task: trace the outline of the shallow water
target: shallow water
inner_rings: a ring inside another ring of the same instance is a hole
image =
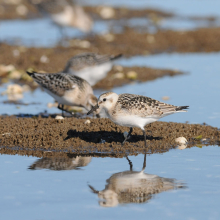
[[[56,171],[47,169],[35,170],[27,169],[39,158],[20,156],[1,155],[0,166],[1,167],[0,176],[1,185],[0,192],[1,196],[0,200],[1,214],[1,218],[10,220],[19,217],[19,219],[61,219],[64,215],[66,219],[80,218],[83,219],[97,219],[97,216],[106,219],[121,219],[122,217],[128,219],[146,219],[146,215],[153,219],[220,219],[219,202],[220,191],[219,186],[220,174],[219,170],[220,164],[220,154],[219,147],[210,146],[201,148],[195,147],[183,150],[172,150],[166,153],[147,156],[145,173],[153,174],[161,177],[174,179],[185,187],[168,191],[153,195],[146,202],[140,203],[122,203],[106,203],[115,206],[110,208],[103,207],[97,194],[92,193],[88,185],[89,184],[97,190],[104,190],[107,181],[113,174],[129,170],[129,166],[128,161],[124,158],[92,158],[89,164],[78,170],[74,170]],[[144,157],[143,155],[129,157],[133,164],[133,171],[141,171]],[[138,181],[136,178],[131,179],[134,183]]]
[[[48,18],[40,18],[42,19],[22,20],[9,20],[1,21],[0,30],[0,41],[4,41],[13,44],[20,44],[31,47],[52,47],[56,45],[61,41],[62,37],[71,38],[79,38],[85,36],[81,31],[75,28],[71,28],[67,27],[63,29],[64,36],[62,35],[59,27],[52,23],[52,21]],[[108,28],[108,23],[106,22],[99,21],[94,23],[93,32],[98,33],[107,32]]]
[[[79,30],[75,28],[65,27],[61,34],[61,29],[57,26],[48,18],[40,18],[42,19],[22,20],[5,20],[1,21],[0,30],[0,41],[5,42],[12,44],[19,45],[21,44],[28,47],[52,47],[56,45],[62,41],[62,37],[67,38],[78,38],[87,36]],[[144,18],[133,18],[128,20],[108,21],[95,21],[93,29],[91,34],[100,34],[109,32],[109,27],[112,27],[116,33],[122,31],[125,24],[126,25],[135,28],[140,26],[142,31],[146,31],[154,33],[157,29],[150,19]],[[220,25],[220,20],[219,18],[214,21],[210,22],[206,20],[197,20],[189,19],[186,17],[177,17],[179,16],[171,18],[164,18],[157,24],[158,28],[165,30],[192,30],[198,28],[214,26],[219,27]]]
[[[124,0],[119,1],[117,0],[109,0],[104,2],[104,4],[102,0],[95,0],[91,1],[89,0],[85,0],[82,2],[86,5],[103,5],[118,6],[130,8],[146,8],[146,7],[159,9],[164,10],[166,10],[173,13],[182,15],[199,16],[219,16],[220,14],[219,10],[218,10],[220,6],[220,2],[216,0],[208,0],[210,1],[202,0],[189,0],[183,1],[169,0],[163,1],[165,0],[152,0],[144,1],[128,0],[130,1]]]
[[[220,77],[219,73],[220,69],[220,65],[219,61],[220,57],[220,53],[202,53],[180,54],[175,53],[173,54],[162,54],[150,56],[139,56],[128,59],[121,60],[119,64],[130,66],[149,66],[147,67],[174,69],[185,72],[186,74],[178,76],[161,78],[150,82],[124,86],[123,88],[117,88],[113,90],[120,94],[123,90],[123,93],[129,92],[147,96],[163,101],[162,97],[167,95],[171,99],[165,102],[177,105],[190,105],[190,110],[186,113],[177,114],[164,118],[163,121],[167,121],[184,122],[188,121],[191,123],[201,123],[205,122],[213,126],[219,127],[220,123],[220,103],[215,100],[219,100],[220,88]]]
[[[1,219],[21,219],[25,220],[36,219],[98,219],[163,219],[214,220],[220,219],[219,202],[220,191],[219,187],[220,175],[220,148],[216,146],[198,147],[182,150],[177,149],[161,154],[147,155],[147,165],[144,172],[160,177],[176,180],[176,189],[147,196],[142,203],[133,203],[120,199],[114,194],[108,197],[106,192],[106,199],[102,200],[87,185],[91,185],[96,190],[104,190],[106,185],[110,186],[106,182],[112,175],[129,170],[129,165],[126,158],[81,158],[84,162],[77,164],[79,158],[43,159],[14,155],[0,155],[0,215]],[[157,68],[164,68],[175,69],[186,72],[184,75],[160,78],[151,82],[141,83],[134,82],[134,84],[112,89],[116,93],[125,93],[125,92],[145,95],[161,101],[163,96],[169,96],[170,100],[165,102],[177,105],[189,105],[191,109],[186,113],[177,114],[161,119],[165,121],[199,123],[205,122],[213,126],[220,127],[220,106],[219,102],[220,82],[220,53],[175,54],[163,54],[143,57],[139,56],[128,59],[122,59],[118,63],[126,66],[130,65],[149,66]],[[1,21],[0,28],[0,40],[8,40],[13,43],[19,42],[28,46],[41,46],[50,47],[56,44],[60,39],[59,30],[53,25],[49,19],[37,19],[29,21]],[[220,2],[215,0],[207,1],[196,0],[190,1],[158,0],[138,1],[114,1],[104,1],[113,5],[141,8],[148,6],[167,10],[183,16],[219,16]],[[46,111],[50,113],[61,113],[57,108],[47,108],[47,102],[54,102],[53,98],[46,94],[39,88],[32,92],[24,93],[20,101],[29,105],[1,104],[8,100],[7,96],[0,96],[0,114],[17,114],[21,113],[36,114]],[[179,19],[163,19],[160,24],[162,28],[177,30],[184,29],[186,30],[211,25],[203,21],[193,21],[185,20]],[[143,163],[144,155],[128,156],[133,164],[133,171],[141,171]],[[95,34],[108,31],[109,22],[97,22],[94,28]],[[131,19],[128,24],[132,26],[148,24],[149,20],[137,19]],[[66,28],[66,32],[69,37],[79,37],[83,34],[75,29]],[[7,84],[2,84],[0,88],[0,93],[6,90]],[[138,179],[130,176],[129,181],[136,183]],[[99,0],[88,1],[89,4],[98,4]],[[95,91],[96,96],[100,95],[103,91]],[[37,170],[28,169],[29,167],[38,168]],[[135,201],[142,201],[139,196]],[[219,26],[219,20],[214,25]],[[178,184],[184,187],[178,189]],[[119,181],[122,186],[124,181]],[[102,207],[107,205],[112,207]]]

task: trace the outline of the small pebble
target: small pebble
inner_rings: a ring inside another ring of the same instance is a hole
[[[18,6],[17,6],[16,10],[17,14],[22,15],[20,16],[25,16],[27,14],[28,10],[26,6],[22,4]]]
[[[31,89],[29,85],[24,85],[22,86],[23,92],[25,92],[32,90]]]
[[[17,79],[17,80],[21,78],[22,73],[17,70],[14,70],[10,72],[9,77],[11,79]]]
[[[102,36],[107,42],[111,42],[115,40],[115,36],[114,35],[110,33],[105,33],[107,34],[103,34]]]
[[[109,19],[114,17],[115,15],[115,11],[112,7],[106,6],[102,7],[101,8],[99,13],[100,15],[103,19]]]
[[[147,42],[151,44],[155,42],[155,37],[152,35],[148,35],[146,39],[147,39]]]
[[[162,100],[169,100],[171,98],[168,96],[164,96],[163,95]]]
[[[13,56],[16,57],[20,56],[20,51],[18,49],[14,49],[16,50],[13,50]]]
[[[184,137],[179,137],[175,139],[175,143],[176,142],[180,144],[186,144],[187,143],[187,139]]]
[[[89,41],[83,40],[84,41],[80,41],[78,45],[80,46],[78,47],[84,48],[88,48],[92,45],[91,44]]]
[[[92,122],[89,120],[87,120],[83,123],[86,124],[90,124]]]
[[[130,79],[134,80],[137,79],[137,73],[134,71],[129,71],[126,75],[127,78]]]
[[[125,78],[125,77],[124,73],[120,72],[116,73],[113,75],[113,78],[117,79],[121,79]]]
[[[0,65],[0,76],[1,76],[14,70],[15,70],[15,67],[12,65]]]
[[[45,55],[42,55],[40,59],[40,62],[43,63],[48,63],[49,62],[49,58]]]
[[[119,65],[115,65],[114,68],[115,72],[116,71],[122,72],[123,71],[123,67]]]
[[[22,93],[23,91],[23,89],[20,85],[16,84],[11,84],[13,85],[8,85],[6,92],[7,94],[11,94]]]
[[[47,107],[50,108],[54,107],[58,107],[58,104],[56,103],[47,103]]]
[[[60,120],[64,119],[65,118],[59,115],[58,114],[55,118],[55,119]]]

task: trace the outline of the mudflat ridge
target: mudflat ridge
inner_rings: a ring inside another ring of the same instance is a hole
[[[108,119],[88,119],[66,118],[62,120],[58,120],[53,118],[17,118],[12,116],[10,117],[0,117],[0,145],[6,148],[14,148],[26,150],[42,151],[53,151],[69,153],[82,154],[100,153],[121,154],[129,153],[131,155],[148,152],[149,153],[165,152],[172,148],[174,148],[178,145],[175,141],[176,138],[183,136],[188,140],[188,147],[198,145],[198,146],[207,145],[220,145],[220,129],[206,125],[166,122],[157,122],[147,125],[145,128],[147,135],[147,150],[144,146],[142,131],[135,127],[131,138],[121,147],[121,143],[124,139],[123,132],[128,131],[129,128],[116,125]],[[86,120],[90,120],[90,123],[85,124]]]

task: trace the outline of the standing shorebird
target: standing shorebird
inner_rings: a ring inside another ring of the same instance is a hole
[[[67,63],[65,68],[63,72],[78,76],[84,79],[89,82],[91,86],[95,85],[97,82],[106,77],[107,74],[111,69],[113,65],[113,61],[121,57],[122,55],[123,54],[119,54],[115,56],[111,55],[101,55],[94,53],[82,53],[71,58]]]
[[[95,95],[94,97],[93,90],[90,85],[87,81],[76,76],[72,76],[66,73],[62,73],[48,74],[43,73],[29,72],[27,70],[27,74],[33,78],[37,83],[43,87],[46,92],[50,95],[59,103],[58,108],[62,110],[63,112],[64,108],[63,110],[64,105],[83,107],[87,110],[89,110],[94,106],[97,104],[97,99]]]
[[[93,26],[93,21],[89,15],[85,13],[82,7],[73,4],[73,1],[69,0],[28,0],[34,5],[35,5],[40,12],[50,17],[53,22],[61,28],[66,26],[73,27],[77,28],[84,32],[90,32]]]
[[[101,201],[99,201],[100,206],[105,207],[114,207],[120,204],[131,203],[142,203],[147,202],[152,199],[154,195],[159,193],[171,190],[180,189],[186,188],[185,184],[182,182],[172,178],[166,178],[162,177],[152,174],[145,173],[146,161],[146,155],[145,153],[143,167],[141,171],[133,171],[133,166],[131,161],[126,157],[128,161],[130,166],[130,170],[117,173],[113,174],[110,178],[106,180],[107,183],[104,189],[100,191],[96,190],[93,186],[89,185],[89,186],[93,193],[98,194],[98,196]]]
[[[125,139],[122,144],[124,144],[131,134],[134,126],[140,128],[143,132],[145,144],[146,147],[146,133],[144,127],[148,124],[156,121],[163,117],[174,113],[181,112],[186,112],[186,109],[190,106],[176,106],[160,102],[151,98],[139,95],[129,94],[121,94],[119,95],[112,92],[108,92],[103,94],[99,97],[97,105],[92,108],[87,114],[94,112],[92,111],[100,112],[103,108],[107,116],[115,123],[119,125],[124,126],[130,127],[130,131]]]

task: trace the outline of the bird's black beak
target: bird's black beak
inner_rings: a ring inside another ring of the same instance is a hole
[[[94,106],[93,106],[91,110],[86,114],[88,115],[92,113],[92,112],[97,110],[99,108],[98,104]]]

